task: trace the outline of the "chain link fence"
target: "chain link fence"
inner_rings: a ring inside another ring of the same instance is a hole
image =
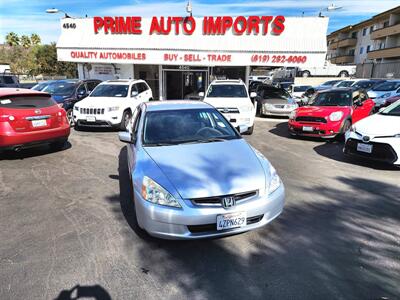
[[[356,72],[356,77],[359,78],[400,78],[400,60],[399,62],[377,63],[366,63],[357,65]]]

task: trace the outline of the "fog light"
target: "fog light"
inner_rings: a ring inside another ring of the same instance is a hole
[[[9,116],[9,120],[11,121],[15,120],[15,117],[13,116]]]

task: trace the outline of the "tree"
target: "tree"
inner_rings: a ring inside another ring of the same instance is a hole
[[[39,74],[48,75],[63,75],[68,77],[73,78],[77,76],[77,68],[76,63],[67,62],[63,62],[57,61],[57,57],[56,44],[52,43],[49,45],[43,45],[37,46],[36,53],[35,53],[37,69],[35,73]]]
[[[39,35],[35,33],[33,33],[30,38],[32,46],[33,45],[37,45],[41,44],[41,39]]]
[[[28,48],[31,47],[31,41],[30,37],[26,35],[22,35],[20,39],[20,43],[24,48]]]
[[[19,45],[20,41],[20,40],[17,34],[13,32],[11,32],[6,35],[6,44],[10,46],[15,46]]]

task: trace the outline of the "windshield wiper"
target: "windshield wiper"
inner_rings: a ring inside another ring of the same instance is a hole
[[[178,144],[184,144],[199,143],[203,143],[218,142],[222,142],[228,140],[225,138],[218,138],[214,137],[216,138],[200,139],[199,139],[184,141],[183,141]]]

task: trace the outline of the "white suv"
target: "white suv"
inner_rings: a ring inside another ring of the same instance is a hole
[[[117,127],[122,130],[126,130],[126,128],[136,107],[141,103],[153,100],[152,91],[146,82],[142,80],[111,80],[100,83],[91,93],[88,97],[76,103],[73,111],[76,129],[80,127]]]
[[[204,97],[203,101],[207,102],[217,109],[231,122],[234,127],[245,126],[248,128],[247,134],[252,134],[254,127],[254,123],[256,112],[255,106],[251,99],[257,96],[255,92],[249,95],[245,84],[240,80],[214,80],[210,85],[205,95],[203,93],[199,93],[200,96]]]

